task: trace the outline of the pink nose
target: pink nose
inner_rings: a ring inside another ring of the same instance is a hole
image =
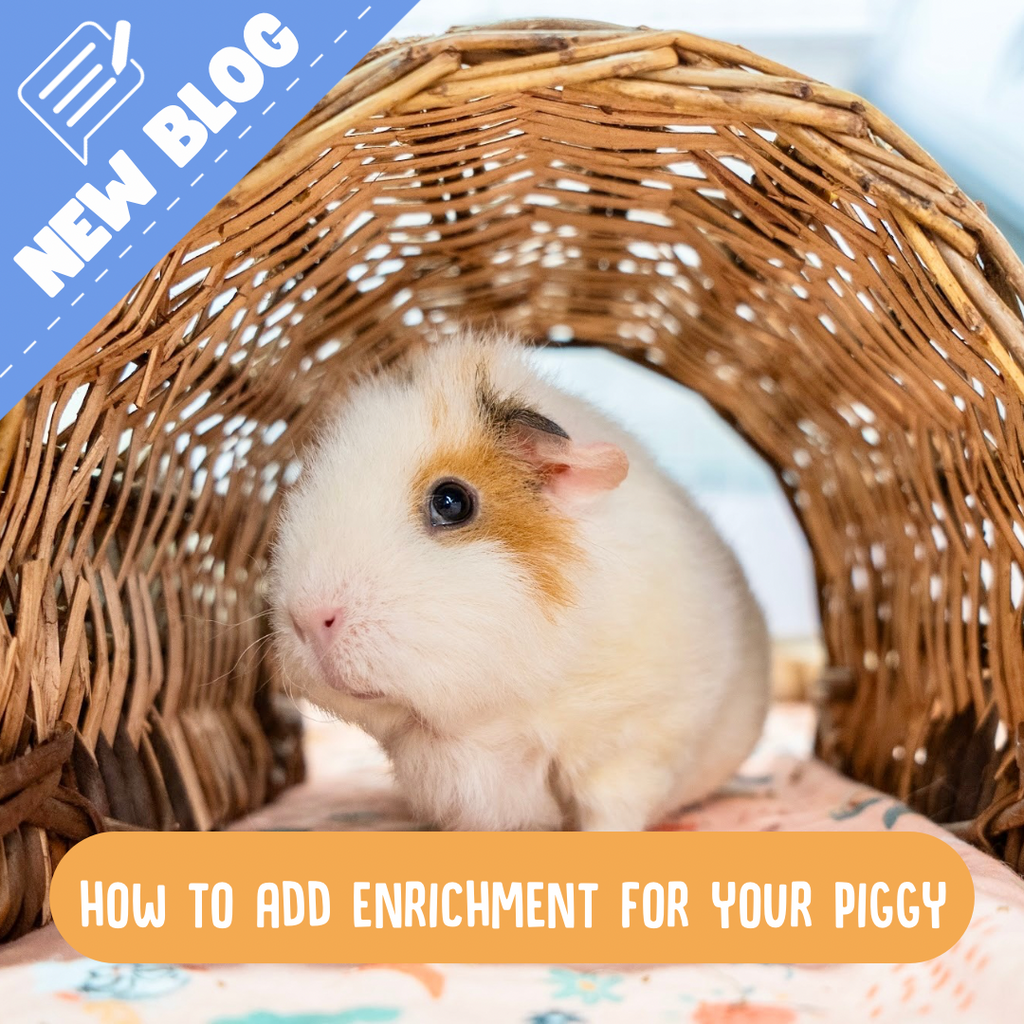
[[[344,618],[344,610],[339,607],[321,607],[308,609],[289,609],[289,615],[293,628],[300,641],[311,644],[320,651],[326,650],[339,634]]]

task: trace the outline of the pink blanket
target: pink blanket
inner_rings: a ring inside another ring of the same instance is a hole
[[[277,965],[108,965],[78,957],[50,927],[0,950],[0,1019],[6,1024],[143,1024],[358,1024],[362,1022],[486,1022],[493,1024],[595,1024],[599,1022],[686,1022],[690,1024],[796,1024],[800,1022],[990,1022],[1018,1019],[1024,988],[1024,883],[1001,864],[962,843],[889,797],[843,778],[809,757],[811,712],[804,704],[775,707],[763,740],[735,789],[666,824],[668,828],[710,830],[919,830],[940,836],[961,854],[971,869],[976,889],[976,911],[967,932],[953,949],[930,963],[881,965],[702,965],[574,970],[562,965],[498,966],[401,964],[326,967]],[[390,782],[385,763],[371,741],[342,725],[309,723],[310,781],[235,827],[254,829],[379,830],[417,828]]]

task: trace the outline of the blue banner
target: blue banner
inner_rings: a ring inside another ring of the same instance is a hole
[[[6,209],[0,275],[6,326],[0,354],[0,414],[7,413],[259,160],[413,7],[415,0],[358,0],[342,3],[285,3],[280,0],[181,0],[171,5],[105,0],[54,3],[20,3],[5,10],[6,54],[2,74]]]

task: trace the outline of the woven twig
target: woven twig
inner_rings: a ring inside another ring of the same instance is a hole
[[[774,466],[813,547],[829,662],[818,748],[833,764],[956,827],[1024,871],[1020,728],[1024,722],[1022,389],[1024,268],[982,212],[920,147],[868,103],[737,47],[685,33],[540,21],[455,30],[441,37],[381,44],[57,366],[0,429],[0,587],[0,823],[0,936],[17,934],[45,919],[48,873],[69,841],[102,827],[211,827],[262,802],[300,772],[297,731],[279,712],[262,650],[263,576],[276,508],[325,395],[341,401],[352,374],[389,360],[430,331],[498,320],[536,340],[604,345],[700,391]],[[25,769],[71,726],[75,739],[58,772]]]

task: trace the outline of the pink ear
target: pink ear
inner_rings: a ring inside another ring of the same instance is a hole
[[[617,488],[627,476],[629,466],[627,457],[621,449],[611,443],[599,442],[582,445],[569,442],[566,450],[558,461],[549,465],[545,489],[555,497],[570,500],[584,499]]]
[[[517,431],[517,446],[525,459],[538,470],[544,479],[544,490],[557,499],[572,502],[584,500],[618,487],[627,476],[629,465],[627,455],[616,445],[605,442],[578,444],[568,438],[533,429],[523,428]]]

